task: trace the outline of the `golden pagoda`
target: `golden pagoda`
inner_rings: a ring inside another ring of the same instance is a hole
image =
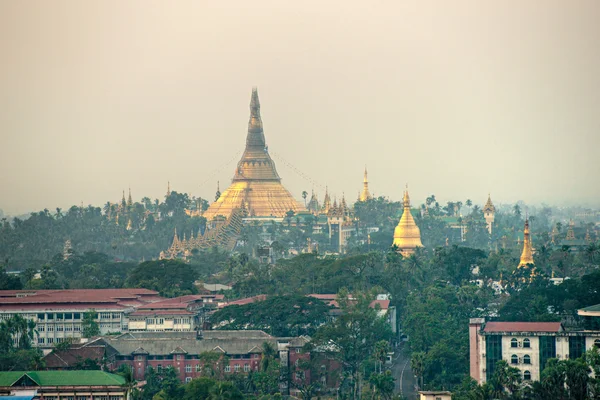
[[[410,200],[408,190],[407,188],[404,193],[403,204],[404,210],[401,218],[394,232],[394,236],[393,245],[396,245],[403,256],[407,256],[414,253],[417,247],[423,247],[420,236],[420,230],[414,220],[410,210]]]
[[[523,267],[529,264],[534,264],[532,246],[530,235],[530,232],[528,218],[526,217],[523,234],[524,234],[523,249],[518,267],[519,268]]]
[[[209,221],[220,215],[228,218],[236,208],[240,208],[244,205],[251,216],[263,216],[284,217],[289,210],[296,212],[306,210],[282,185],[274,163],[269,154],[265,141],[260,113],[260,106],[257,89],[253,87],[250,106],[250,117],[246,142],[246,147],[241,159],[238,164],[231,184],[209,208],[203,214]]]
[[[571,220],[570,220],[567,232],[566,239],[567,241],[571,241],[576,239],[574,232],[574,222]]]
[[[369,191],[368,187],[367,170],[365,165],[363,184],[363,188],[362,191],[359,196],[359,201],[364,202],[371,199],[372,197]]]

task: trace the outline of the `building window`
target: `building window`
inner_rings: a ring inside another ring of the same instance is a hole
[[[526,364],[531,364],[531,359],[529,355],[525,355],[523,358],[523,363]]]
[[[74,319],[76,320],[80,320],[81,318],[81,314],[79,313],[74,313]]]
[[[529,371],[524,371],[523,377],[524,381],[525,379],[526,381],[531,380],[531,372]]]
[[[512,338],[514,339],[511,339],[511,348],[517,348],[518,346],[518,342],[516,338]]]
[[[201,370],[201,366],[202,365],[198,364],[195,367],[195,372],[200,373],[202,369]]]
[[[235,364],[234,366],[234,370],[235,372],[239,372],[240,370],[240,366],[239,364]]]
[[[39,320],[43,320],[45,319],[45,315],[44,313],[41,313],[37,314],[38,321]]]
[[[136,360],[139,361],[143,361],[143,356],[139,355],[137,357],[136,355]]]
[[[45,342],[45,338],[41,337],[38,337],[38,344],[44,344]]]
[[[81,330],[81,326],[79,325],[75,325],[74,324],[73,329],[75,332],[79,332]]]
[[[185,380],[186,384],[187,383],[191,382],[192,378],[190,377],[186,377]]]
[[[224,370],[228,373],[231,372],[231,369],[230,365],[226,365]]]
[[[177,355],[176,358],[179,362],[182,358],[181,359],[182,356],[181,355]]]
[[[594,346],[597,348],[600,348],[600,339],[596,339],[594,342]]]
[[[48,325],[47,327],[47,331],[49,332],[53,332],[54,330],[54,326],[52,325]]]
[[[178,374],[181,373],[181,368],[179,367],[177,367],[176,370]]]
[[[248,364],[244,364],[244,372],[249,372],[250,370],[250,365]]]
[[[512,355],[511,358],[511,364],[518,364],[518,356],[516,355]]]
[[[527,338],[526,337],[523,341],[523,348],[530,348],[531,346],[530,344],[530,340]]]
[[[45,330],[45,326],[43,325],[41,325],[37,327],[38,332],[44,332]]]
[[[187,373],[191,373],[192,371],[192,366],[189,364],[185,366],[185,372]]]
[[[47,338],[47,343],[50,344],[54,343],[54,339],[52,338]]]

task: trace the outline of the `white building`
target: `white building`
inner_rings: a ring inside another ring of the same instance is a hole
[[[83,320],[86,313],[93,312],[95,321],[98,325],[101,336],[110,333],[127,331],[129,322],[128,315],[138,307],[161,299],[155,291],[137,288],[135,289],[97,289],[6,291],[0,291],[0,320],[8,320],[14,315],[19,315],[36,323],[35,329],[37,334],[32,345],[43,348],[51,348],[56,344],[71,338],[81,338],[83,334]]]
[[[469,329],[470,345],[470,374],[479,384],[483,384],[493,375],[496,364],[499,360],[504,360],[512,367],[518,368],[521,372],[523,380],[539,380],[541,372],[550,358],[564,359],[575,359],[594,346],[600,346],[600,330],[583,330],[566,331],[560,322],[486,322],[481,318],[470,319]]]

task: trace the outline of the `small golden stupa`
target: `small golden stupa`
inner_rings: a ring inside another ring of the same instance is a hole
[[[410,210],[410,200],[408,190],[407,188],[404,193],[403,202],[404,211],[400,220],[394,231],[394,236],[393,245],[396,245],[403,256],[408,256],[414,253],[417,247],[423,247],[420,236],[420,230],[414,220]]]
[[[518,267],[519,268],[523,267],[529,264],[534,264],[532,246],[530,235],[530,231],[529,226],[528,217],[526,217],[523,234],[524,234],[523,244],[523,248]]]
[[[368,185],[367,170],[365,165],[363,184],[363,188],[359,196],[359,201],[364,202],[371,199],[373,197],[372,196],[369,191]]]
[[[246,147],[241,159],[238,163],[231,185],[225,190],[215,202],[210,205],[203,215],[209,221],[218,216],[230,217],[234,209],[245,207],[250,216],[261,216],[284,217],[289,210],[296,212],[305,210],[304,206],[294,199],[290,192],[283,187],[281,180],[276,170],[275,165],[269,154],[265,141],[260,113],[260,106],[257,89],[253,87],[250,108],[250,117],[246,142]]]

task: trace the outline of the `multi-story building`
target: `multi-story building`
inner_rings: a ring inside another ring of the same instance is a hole
[[[588,326],[584,326],[580,329],[565,330],[561,322],[486,322],[481,318],[470,319],[469,329],[470,351],[470,376],[482,385],[493,376],[497,361],[504,360],[511,366],[518,368],[521,372],[523,380],[539,380],[548,360],[552,358],[563,359],[577,359],[586,351],[595,346],[600,347],[600,328],[589,329],[592,325],[592,318],[600,318],[600,306],[595,306],[599,309],[594,315],[590,315],[594,311],[587,309],[579,310],[579,316],[589,316]]]
[[[208,295],[191,295],[168,299],[143,305],[129,315],[129,331],[194,331],[202,328],[205,321],[205,315],[217,308],[218,302],[223,300],[224,296],[216,294],[210,294]]]
[[[82,338],[82,325],[85,313],[92,312],[102,334],[128,331],[129,320],[128,315],[139,307],[162,299],[156,291],[136,288],[134,289],[94,289],[19,291],[0,291],[0,319],[4,320],[9,319],[14,315],[20,315],[24,318],[36,322],[37,337],[34,345],[44,348],[50,348],[68,338]]]

